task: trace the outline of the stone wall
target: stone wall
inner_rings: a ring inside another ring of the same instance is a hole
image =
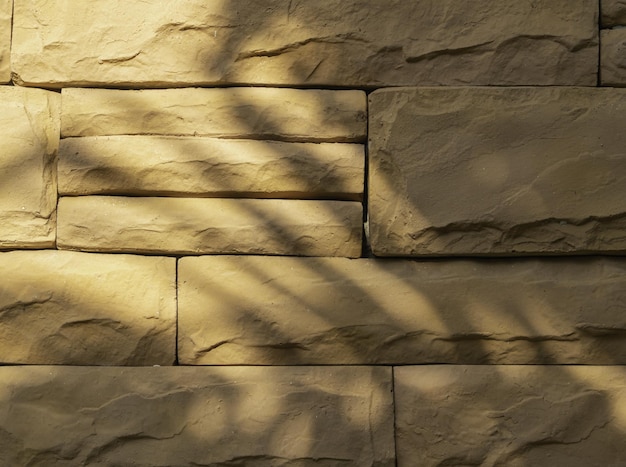
[[[144,2],[139,0],[0,0],[0,410],[0,465],[5,466],[496,466],[626,466],[626,155],[626,90],[626,5],[622,0],[485,0],[477,3],[448,0],[257,0]]]

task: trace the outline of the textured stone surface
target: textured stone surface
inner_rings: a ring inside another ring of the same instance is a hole
[[[268,197],[283,198],[316,198],[361,199],[364,188],[364,146],[355,144],[329,143],[292,143],[264,141],[142,136],[68,138],[61,141],[59,151],[59,193],[75,195],[96,194],[129,194]]]
[[[77,85],[181,86],[199,84],[257,84],[326,85],[351,87],[424,84],[569,85],[596,85],[598,0],[494,0],[460,3],[456,0],[385,1],[371,0],[323,0],[314,2],[281,0],[210,2],[202,0],[173,0],[164,5],[136,0],[78,3],[74,1],[18,0],[15,11],[13,66],[18,82],[30,85],[60,86]]]
[[[32,252],[22,251],[0,253],[0,363],[42,364],[115,365],[129,365],[172,364],[175,359],[176,309],[175,260],[170,258],[144,257],[124,255],[102,255],[49,250]]]
[[[626,134],[622,120],[616,116],[626,112],[626,90],[587,88],[439,88],[394,89],[377,91],[370,98],[370,177],[369,192],[371,246],[376,255],[417,255],[552,254],[626,251]]]
[[[604,86],[626,86],[626,29],[614,29],[610,30],[601,30],[601,36],[602,40],[601,47],[601,51],[600,84]]]
[[[626,466],[626,452],[622,446],[626,432],[626,370],[622,367],[500,366],[425,366],[419,367],[403,367],[394,369],[394,390],[396,402],[397,455],[399,467],[414,466],[472,465],[524,467],[529,466]]]
[[[367,122],[365,93],[361,91],[305,90],[270,88],[243,88],[209,89],[194,88],[153,90],[124,90],[67,88],[63,90],[62,123],[62,136],[134,135],[138,134],[212,136],[235,138],[272,139],[295,141],[310,141],[353,142],[365,139]]]
[[[601,0],[600,4],[601,6],[601,21],[603,27],[610,27],[618,25],[626,25],[626,0]]]
[[[371,466],[390,467],[395,465],[391,372],[389,368],[319,368],[195,368],[173,367],[165,368],[3,367],[0,373],[0,464],[8,466],[106,466],[168,467],[197,465],[228,466]]]
[[[58,147],[59,135],[59,114],[60,100],[58,94],[47,91],[7,86],[2,86],[0,90],[0,130],[2,134],[2,141],[0,145],[0,248],[13,247],[29,248],[54,246],[55,238],[56,180],[54,166]]]
[[[10,59],[11,37],[12,14],[13,0],[0,0],[0,83],[8,83],[11,79]]]
[[[60,198],[58,210],[58,248],[92,251],[153,253],[160,252],[171,254],[223,253],[277,254],[315,256],[342,256],[355,257],[361,255],[362,206],[359,202],[337,201],[246,199],[141,198],[133,197],[89,196]]]
[[[455,363],[542,364],[551,363],[626,364],[626,261],[619,259],[579,259],[439,261],[425,262],[395,259],[293,258],[230,256],[210,257],[182,258],[179,263],[179,361],[185,364],[380,364]]]

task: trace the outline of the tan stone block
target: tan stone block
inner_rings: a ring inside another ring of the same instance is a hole
[[[169,365],[175,361],[176,312],[175,259],[124,255],[103,255],[49,250],[35,252],[19,251],[0,253],[0,333],[0,363],[96,365]]]
[[[13,0],[0,0],[0,83],[7,83],[11,81],[10,51],[11,49],[11,36],[12,18]]]
[[[58,209],[58,248],[92,251],[182,254],[215,253],[282,254],[286,255],[359,257],[361,253],[362,207],[359,202],[339,201],[290,200],[276,199],[156,198],[90,196],[86,197],[62,197]]]
[[[219,88],[207,89],[195,88],[148,90],[81,89],[70,88],[62,91],[63,98],[61,132],[63,136],[136,135],[140,134],[189,136],[213,136],[233,138],[268,139],[315,142],[355,142],[364,140],[367,125],[365,92],[360,91],[306,90],[271,88]]]
[[[622,120],[616,116],[626,112],[626,90],[587,88],[439,88],[392,89],[377,91],[370,98],[370,144],[369,223],[372,248],[375,254],[383,256],[564,254],[571,253],[620,253],[626,251],[626,134]]]
[[[552,363],[594,364],[626,364],[626,261],[619,259],[559,259],[500,261],[416,261],[396,259],[295,258],[237,256],[181,258],[178,277],[179,361],[183,364],[402,364],[447,363],[547,364]]]
[[[397,466],[498,465],[515,467],[532,466],[563,466],[574,467],[626,465],[626,452],[622,446],[626,429],[626,370],[622,367],[538,366],[422,366],[394,368],[397,458]]]
[[[6,466],[29,465],[92,465],[152,467],[202,465],[274,466],[289,465],[305,467],[346,465],[391,467],[395,465],[392,388],[390,368],[343,367],[207,368],[166,367],[152,368],[0,367],[0,462]]]
[[[626,0],[601,0],[600,4],[601,6],[601,22],[603,27],[610,27],[620,25],[626,25]]]
[[[37,248],[53,246],[55,241],[55,214],[57,195],[55,166],[59,137],[59,121],[60,99],[57,93],[42,90],[0,85],[0,129],[2,133],[2,141],[0,145],[0,248]]]
[[[166,4],[136,0],[111,0],[103,2],[16,0],[14,33],[13,68],[19,83],[40,86],[94,86],[171,87],[175,86],[241,84],[370,87],[405,85],[595,85],[597,76],[598,0],[485,0],[478,2],[460,2],[456,0],[320,0],[312,2],[282,0],[210,2],[202,0],[171,0]]]
[[[232,140],[192,137],[112,136],[100,137],[66,138],[60,141],[58,171],[60,194],[80,195],[93,194],[116,194],[216,196],[244,196],[248,197],[361,199],[364,188],[364,145],[333,143],[289,143],[272,141]]]
[[[601,44],[600,75],[600,84],[604,86],[626,86],[626,29],[614,29],[610,30],[601,30],[601,36],[602,40]]]

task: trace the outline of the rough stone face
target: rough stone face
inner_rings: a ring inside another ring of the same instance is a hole
[[[199,465],[276,466],[291,465],[304,467],[345,465],[390,467],[395,465],[391,372],[389,368],[342,367],[270,368],[200,368],[166,367],[157,368],[5,367],[0,369],[0,461],[5,465],[73,466],[77,465],[159,467]]]
[[[626,364],[626,261],[619,259],[546,259],[450,261],[419,262],[397,259],[294,258],[231,256],[208,257],[182,258],[179,263],[179,343],[179,361],[184,364],[378,364],[464,363],[531,364],[569,363],[577,364]]]
[[[488,465],[504,465],[513,467],[536,466],[620,466],[626,464],[626,451],[622,448],[626,428],[626,372],[623,367],[503,366],[423,366],[394,368],[394,389],[396,405],[397,466]]]
[[[601,37],[602,39],[601,50],[600,84],[604,86],[626,86],[626,29],[614,29],[612,30],[601,30]]]
[[[355,142],[364,140],[367,126],[365,93],[361,91],[305,90],[270,88],[225,88],[203,89],[199,88],[143,90],[79,89],[71,88],[62,90],[63,99],[61,132],[63,137],[80,136],[123,135],[151,134],[156,135],[203,136],[319,142]]]
[[[55,212],[57,195],[55,165],[59,139],[59,119],[60,99],[57,93],[47,91],[9,86],[0,86],[0,129],[2,133],[2,142],[0,146],[0,248],[37,248],[53,246],[55,241]]]
[[[0,362],[15,364],[129,365],[173,364],[175,358],[176,315],[175,259],[121,255],[102,255],[49,250],[36,252],[20,251],[0,253]]]
[[[601,21],[603,27],[611,27],[619,25],[626,25],[626,0],[601,0]]]
[[[78,3],[72,0],[18,0],[15,9],[13,64],[16,79],[20,84],[54,86],[92,86],[97,85],[162,87],[216,84],[323,85],[353,87],[430,84],[487,85],[595,85],[597,73],[598,0],[493,0],[460,3],[456,0],[385,1],[369,0],[322,0],[314,2],[281,0],[210,2],[202,0],[171,0],[166,5],[135,0]]]
[[[626,112],[626,90],[587,88],[439,88],[394,89],[377,91],[370,98],[370,149],[369,220],[372,248],[375,254],[382,256],[528,254],[558,254],[626,251],[626,134],[622,120],[615,117]]]
[[[59,193],[74,195],[99,194],[183,195],[192,196],[245,196],[249,197],[361,199],[364,188],[364,146],[355,144],[329,143],[290,143],[270,141],[236,140],[190,137],[113,136],[101,137],[68,138],[61,141],[59,151]]]
[[[13,0],[0,0],[0,83],[6,83],[10,82],[11,78],[10,59],[11,39],[12,11],[13,5]]]
[[[91,251],[184,254],[213,253],[282,254],[286,255],[359,257],[361,253],[362,207],[359,202],[267,199],[140,198],[136,197],[89,196],[85,197],[65,197],[60,199],[58,210],[58,248]]]

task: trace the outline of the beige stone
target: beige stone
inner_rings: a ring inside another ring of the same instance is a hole
[[[196,88],[149,90],[82,89],[71,88],[62,90],[63,98],[61,132],[63,136],[136,135],[140,134],[167,135],[215,136],[233,138],[271,139],[312,142],[354,142],[364,140],[366,132],[366,100],[364,92],[355,90],[336,91],[330,90],[306,90],[271,88],[220,88],[208,89]]]
[[[369,198],[369,223],[372,248],[375,254],[384,256],[561,254],[574,253],[620,253],[626,251],[626,135],[622,119],[615,117],[626,112],[626,90],[585,88],[440,88],[393,89],[377,91],[370,97]]]
[[[604,86],[626,86],[626,29],[614,29],[610,30],[602,30],[601,35],[602,41],[601,45],[600,74],[600,84]]]
[[[171,365],[175,359],[176,316],[175,259],[124,255],[103,255],[49,250],[45,251],[19,251],[0,253],[0,362],[15,364],[129,365]]]
[[[58,171],[60,194],[80,195],[93,194],[124,194],[194,196],[244,196],[248,197],[361,199],[364,188],[364,145],[333,143],[290,143],[270,141],[236,140],[191,137],[111,136],[99,137],[67,138],[60,141]]]
[[[391,467],[395,465],[391,369],[358,367],[193,368],[177,367],[145,368],[5,367],[0,369],[0,463],[4,465],[169,467],[194,465],[213,466],[368,466]]]
[[[215,253],[246,253],[250,254],[359,257],[361,253],[362,207],[359,202],[341,201],[292,200],[275,199],[154,198],[100,196],[62,197],[58,209],[58,248],[91,251],[182,254]]]
[[[11,41],[12,11],[13,7],[13,0],[0,0],[0,83],[10,83],[11,77],[10,57]]]
[[[626,465],[626,453],[623,442],[626,431],[626,372],[623,367],[539,366],[423,366],[394,368],[397,458],[399,467],[420,466],[470,465],[524,467],[529,466],[563,466],[574,467]]]
[[[626,0],[601,0],[600,4],[601,6],[601,21],[603,27],[611,27],[621,25],[626,25]]]
[[[418,262],[400,259],[295,258],[239,256],[205,256],[181,259],[179,263],[178,341],[179,361],[184,364],[338,364],[407,364],[440,363],[548,364],[553,363],[593,364],[626,364],[626,260],[597,258],[492,261],[480,260]]]
[[[55,214],[57,194],[55,166],[59,137],[59,117],[60,99],[57,93],[47,91],[9,86],[0,86],[0,129],[2,133],[2,141],[0,145],[0,248],[37,248],[53,246],[55,241]]]
[[[593,85],[597,84],[598,0],[485,0],[478,2],[460,2],[456,0],[320,0],[313,2],[284,0],[209,2],[202,0],[171,0],[166,4],[136,0],[111,0],[103,2],[16,0],[12,65],[19,83],[38,86],[122,86],[163,87],[216,84],[243,84],[372,87],[399,85],[523,85]]]

